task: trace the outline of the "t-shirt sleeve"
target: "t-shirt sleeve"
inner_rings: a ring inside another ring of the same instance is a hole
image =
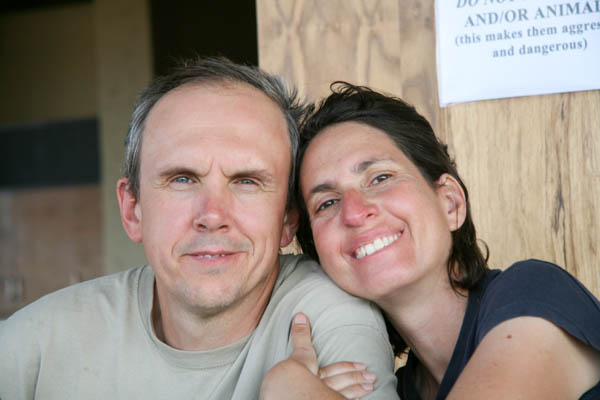
[[[488,332],[503,321],[522,316],[529,316],[540,317],[550,321],[584,343],[596,349],[600,349],[600,303],[580,282],[565,270],[553,264],[537,260],[527,260],[515,264],[502,273],[490,283],[482,299],[479,316],[480,322],[477,331],[476,339],[478,344]]]
[[[22,311],[16,313],[7,320],[0,322],[0,399],[33,399],[40,362],[39,345],[37,339],[37,332],[40,328],[32,317],[28,317],[27,311]]]
[[[318,360],[321,367],[340,361],[362,362],[366,365],[368,370],[376,374],[375,391],[363,399],[397,399],[396,380],[393,370],[394,366],[394,356],[387,334],[385,324],[379,310],[373,305],[361,299],[347,296],[343,301],[333,306],[329,306],[322,312],[311,320],[313,335],[313,343],[318,355]]]

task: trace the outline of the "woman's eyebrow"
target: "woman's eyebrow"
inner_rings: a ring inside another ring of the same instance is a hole
[[[368,169],[372,165],[380,162],[387,161],[387,159],[376,158],[372,158],[365,160],[358,163],[351,169],[354,174],[359,174],[363,172]],[[328,191],[335,190],[335,185],[329,182],[325,182],[317,185],[313,187],[310,191],[308,196],[309,198],[313,195],[317,193]]]
[[[388,159],[375,158],[372,158],[365,160],[358,163],[352,170],[353,173],[358,174],[363,172],[368,169],[368,168],[374,164],[385,161],[388,161]]]
[[[321,192],[330,191],[334,189],[334,185],[328,182],[326,182],[315,186],[310,190],[309,195],[308,197]]]

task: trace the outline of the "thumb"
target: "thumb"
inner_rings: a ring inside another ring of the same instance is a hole
[[[306,316],[302,313],[297,313],[293,319],[290,333],[293,349],[290,358],[300,363],[316,375],[318,371],[318,366],[316,353],[312,345],[311,331],[310,324]]]

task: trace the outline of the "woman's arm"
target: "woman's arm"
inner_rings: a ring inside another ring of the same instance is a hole
[[[290,334],[292,339],[293,349],[290,358],[277,364],[266,374],[261,386],[260,400],[280,399],[284,398],[296,400],[309,399],[319,399],[330,400],[358,398],[367,394],[373,390],[374,375],[363,370],[365,365],[345,362],[333,364],[319,371],[316,353],[312,345],[310,326],[307,317],[300,313],[295,316],[293,321]]]
[[[546,319],[535,317],[518,317],[504,322],[495,327],[485,336],[462,372],[449,395],[448,399],[572,399],[577,399],[600,380],[600,352],[582,343]]]

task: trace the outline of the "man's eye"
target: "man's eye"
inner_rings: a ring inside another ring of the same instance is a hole
[[[377,176],[371,181],[371,184],[375,185],[379,184],[384,181],[390,178],[391,176],[391,174],[381,174]]]
[[[168,183],[170,188],[174,190],[187,190],[193,187],[194,182],[194,178],[186,175],[179,175],[170,179]]]
[[[331,199],[323,202],[318,206],[317,211],[318,212],[322,211],[337,203],[339,201],[336,199]]]
[[[189,177],[185,176],[178,176],[173,179],[173,182],[178,183],[184,184],[186,183],[190,183],[191,181],[191,179]]]
[[[243,192],[249,192],[253,193],[260,189],[262,187],[260,181],[258,181],[252,178],[238,178],[240,179],[236,179],[233,183],[237,189]]]

